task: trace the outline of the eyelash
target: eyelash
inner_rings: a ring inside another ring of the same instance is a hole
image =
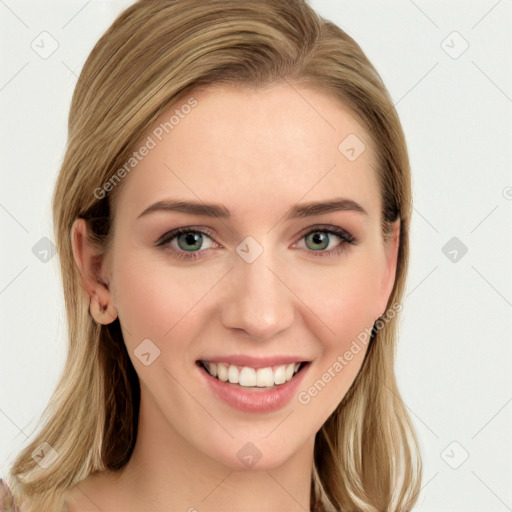
[[[169,244],[173,239],[182,234],[199,233],[204,234],[213,240],[213,232],[204,228],[183,227],[177,228],[161,236],[154,245],[159,248],[173,252],[176,257],[189,260],[201,258],[201,253],[209,249],[187,252],[174,249]],[[311,234],[316,232],[332,234],[340,238],[342,243],[329,251],[318,251],[306,250],[313,253],[315,257],[330,256],[338,255],[344,250],[347,243],[357,245],[357,240],[345,230],[332,226],[320,226],[314,226],[300,237],[299,241]]]

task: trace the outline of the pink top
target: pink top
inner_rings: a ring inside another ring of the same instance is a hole
[[[0,479],[0,512],[20,512],[20,511],[14,500],[14,496],[7,481],[1,478]]]

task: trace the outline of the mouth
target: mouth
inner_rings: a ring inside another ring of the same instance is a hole
[[[289,382],[311,362],[308,361],[300,361],[278,365],[269,366],[261,368],[255,368],[248,366],[241,366],[232,364],[225,362],[215,362],[199,360],[195,362],[200,368],[210,376],[222,382],[241,388],[249,390],[260,391],[275,389]]]

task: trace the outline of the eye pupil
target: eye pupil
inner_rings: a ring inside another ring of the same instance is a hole
[[[189,251],[194,250],[200,248],[202,241],[202,235],[199,233],[187,233],[178,237],[178,244],[182,250]],[[184,240],[185,245],[192,245],[195,246],[191,249],[186,247],[182,247],[181,241]]]
[[[320,248],[320,250],[325,249],[329,244],[329,238],[328,234],[320,232],[314,232],[309,235],[313,244],[323,244],[324,246]]]

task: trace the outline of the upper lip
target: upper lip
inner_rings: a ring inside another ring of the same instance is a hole
[[[219,356],[205,357],[198,360],[199,361],[219,363],[226,363],[238,366],[244,366],[258,369],[267,367],[300,362],[310,362],[301,356],[289,355],[276,356],[258,357],[246,355],[227,355],[225,356]]]

